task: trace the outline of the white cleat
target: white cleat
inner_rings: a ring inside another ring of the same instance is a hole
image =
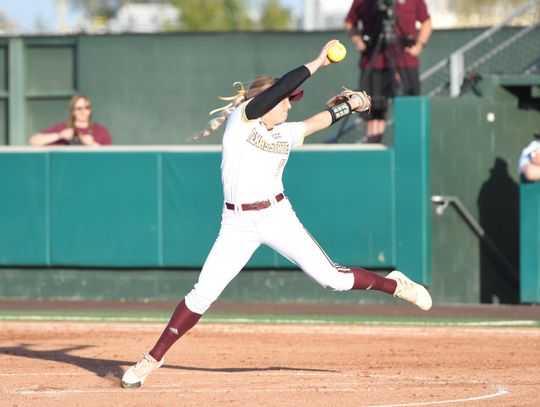
[[[142,386],[148,376],[152,373],[163,364],[164,360],[163,358],[159,362],[155,360],[152,356],[145,352],[142,359],[135,365],[129,368],[124,374],[122,378],[121,384],[123,388],[137,388]]]
[[[393,295],[416,305],[423,310],[428,311],[432,306],[432,300],[430,295],[426,288],[421,285],[414,282],[402,273],[396,270],[394,270],[385,277],[397,281],[396,290]]]

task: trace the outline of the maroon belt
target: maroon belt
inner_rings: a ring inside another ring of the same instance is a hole
[[[238,205],[241,207],[242,211],[259,210],[265,209],[271,206],[272,204],[271,200],[263,200],[265,201],[260,201]],[[237,205],[231,203],[225,202],[226,208],[230,210],[235,210],[237,207]],[[280,202],[285,197],[283,193],[278,193],[275,197],[276,202]]]

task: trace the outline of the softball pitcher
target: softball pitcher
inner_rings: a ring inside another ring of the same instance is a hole
[[[149,375],[163,364],[165,354],[178,339],[196,324],[233,278],[238,274],[261,244],[268,245],[289,259],[320,285],[333,291],[360,290],[379,290],[411,302],[424,310],[431,309],[431,297],[424,287],[413,282],[400,272],[394,271],[385,278],[361,268],[345,268],[334,264],[300,222],[283,190],[282,174],[292,148],[301,144],[304,138],[331,125],[352,112],[369,110],[372,101],[365,93],[346,90],[328,102],[330,107],[302,122],[289,123],[285,122],[292,102],[301,99],[303,91],[298,87],[319,69],[331,63],[327,57],[327,51],[336,41],[332,40],[323,47],[316,59],[289,72],[280,78],[265,76],[255,79],[245,91],[242,87],[229,105],[224,108],[221,116],[211,121],[206,129],[194,138],[206,137],[226,121],[222,144],[222,162],[221,166],[224,201],[220,232],[204,264],[197,283],[177,307],[157,343],[140,361],[125,372],[121,383],[124,388],[139,388]]]

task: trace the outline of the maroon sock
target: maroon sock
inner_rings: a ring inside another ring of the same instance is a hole
[[[155,360],[160,361],[169,349],[180,337],[194,326],[198,322],[202,315],[190,311],[185,304],[183,299],[178,305],[173,314],[169,322],[158,341],[149,353]]]
[[[362,268],[352,268],[350,269],[354,276],[354,284],[352,289],[359,290],[375,290],[382,291],[389,294],[393,294],[395,292],[397,284],[395,280],[394,280],[379,276],[378,274],[369,271]]]

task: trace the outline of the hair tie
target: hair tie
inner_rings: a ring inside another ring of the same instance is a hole
[[[245,97],[246,91],[244,87],[243,83],[242,83],[238,81],[233,83],[233,89],[236,85],[240,85],[240,89],[237,91],[235,95],[226,97],[222,96],[218,96],[220,100],[228,101],[230,100],[235,101],[241,97]],[[226,109],[233,106],[235,102],[231,102],[225,106],[220,108],[215,109],[210,112],[209,111],[209,115],[213,115],[213,114]]]

